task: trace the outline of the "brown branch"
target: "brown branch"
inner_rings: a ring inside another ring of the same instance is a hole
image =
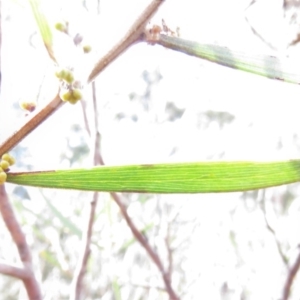
[[[144,30],[146,25],[149,20],[155,13],[158,9],[160,5],[165,1],[163,0],[152,0],[151,2],[145,9],[130,28],[122,39],[104,56],[100,59],[93,69],[88,78],[88,82],[93,81],[100,72],[109,64],[113,61],[133,44],[138,41]]]
[[[21,280],[23,280],[28,279],[29,275],[29,273],[23,268],[17,267],[10,265],[4,264],[0,264],[0,272],[1,274],[17,278]]]
[[[0,156],[5,153],[7,152],[14,147],[23,139],[42,123],[44,121],[61,106],[65,102],[62,102],[59,96],[60,95],[56,95],[54,99],[43,108],[32,115],[28,121],[17,131],[8,138],[5,142],[0,145]]]
[[[30,300],[38,300],[42,299],[42,295],[40,289],[40,287],[34,275],[33,271],[32,260],[30,250],[26,241],[25,236],[17,220],[11,205],[8,198],[4,185],[0,185],[0,212],[2,216],[4,222],[11,236],[14,241],[18,251],[20,259],[23,264],[23,268],[13,266],[4,264],[0,264],[0,273],[5,275],[14,277],[22,280]],[[0,46],[2,49],[2,1],[0,1]],[[4,143],[4,148],[0,147],[0,156],[9,150],[11,141],[7,143]],[[1,86],[1,60],[2,56],[0,53],[0,88]]]
[[[290,269],[284,286],[282,300],[288,300],[293,282],[298,271],[300,266],[300,250],[297,257],[297,258],[293,265]]]
[[[24,270],[28,273],[27,277],[22,279],[26,289],[28,296],[30,300],[37,300],[42,299],[42,297],[39,285],[34,275],[33,270],[31,253],[24,234],[17,220],[11,205],[8,198],[4,185],[0,185],[0,211],[5,224],[13,239],[15,244],[16,244],[19,255],[24,267]]]

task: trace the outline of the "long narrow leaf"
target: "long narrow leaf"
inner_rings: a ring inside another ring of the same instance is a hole
[[[109,167],[107,166],[84,169],[19,173],[9,173],[7,181],[13,183],[24,185],[55,188],[85,190],[95,191],[153,193],[201,193],[224,192],[242,191],[251,190],[292,183],[300,181],[300,160],[289,160],[291,161],[271,162],[209,162],[187,163],[161,164],[153,164]]]
[[[46,17],[45,16],[40,7],[40,0],[29,0],[30,5],[37,24],[42,38],[45,46],[51,59],[55,62],[56,62],[56,60],[54,56],[52,45],[53,39],[51,29]]]
[[[255,55],[248,53],[244,53],[240,51],[235,51],[221,46],[210,44],[203,44],[175,37],[164,35],[160,35],[158,40],[156,42],[162,46],[194,56],[228,67],[256,74],[272,79],[274,79],[296,84],[300,84],[300,77],[299,62],[292,59],[280,59],[274,56],[260,55]]]

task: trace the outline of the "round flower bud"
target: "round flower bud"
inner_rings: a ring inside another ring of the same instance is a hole
[[[71,98],[68,102],[72,104],[75,104],[79,101],[77,99],[73,98]]]
[[[74,81],[74,77],[72,73],[73,72],[67,71],[66,72],[63,78],[62,79],[69,84],[70,84]]]
[[[62,69],[61,69],[57,71],[56,70],[55,75],[56,77],[62,80],[66,76],[65,73],[66,75],[66,70]]]
[[[65,101],[70,101],[71,97],[72,99],[72,94],[70,90],[63,90],[61,91],[60,92],[60,97],[62,101],[67,102]]]
[[[21,108],[30,112],[33,112],[35,110],[37,103],[33,101],[27,101],[29,102],[24,101],[20,101],[20,106]]]
[[[75,104],[80,100],[82,99],[82,95],[80,90],[78,89],[73,89],[75,90],[71,90],[72,96],[69,100],[69,101],[71,104]]]
[[[0,184],[2,184],[6,181],[7,177],[7,174],[6,173],[2,171],[1,173],[0,171]]]
[[[1,160],[0,163],[0,172],[9,168],[10,165],[8,161],[4,160]]]
[[[80,90],[79,89],[75,89],[73,90],[72,91],[72,95],[75,100],[81,100],[82,98],[82,94]]]
[[[56,77],[60,79],[61,80],[63,80],[69,84],[71,84],[74,80],[74,76],[72,72],[73,71],[71,71],[67,69],[61,69],[55,72]]]
[[[55,24],[55,29],[59,31],[64,32],[66,31],[66,28],[65,24],[59,22]]]
[[[84,45],[83,48],[84,53],[89,53],[91,50],[92,49],[90,45]]]
[[[3,160],[8,162],[10,166],[14,164],[15,162],[15,160],[10,154],[6,153],[2,155],[2,160]]]

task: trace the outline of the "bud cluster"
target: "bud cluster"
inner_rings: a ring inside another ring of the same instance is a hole
[[[83,98],[82,93],[82,80],[79,80],[78,75],[78,65],[77,68],[75,63],[74,66],[70,66],[61,68],[56,71],[55,75],[60,81],[60,97],[62,101],[67,102],[74,104]],[[82,35],[78,33],[72,34],[70,30],[69,22],[65,21],[55,23],[55,29],[67,35],[71,40],[75,47],[71,49],[81,49],[80,53],[88,53],[91,51],[91,46],[87,44],[82,43],[83,39]],[[77,69],[77,73],[73,71]],[[72,53],[79,53],[77,50],[76,52]]]
[[[0,184],[2,184],[6,181],[7,175],[6,173],[9,171],[9,167],[13,165],[15,162],[15,160],[10,154],[6,153],[2,155],[0,162]]]
[[[76,87],[77,85],[74,79],[74,76],[72,71],[67,69],[61,69],[55,73],[56,77],[59,78],[62,84],[61,85],[60,97],[62,101],[68,102],[72,104],[74,104],[78,102],[78,101],[82,99],[82,94],[80,90]]]

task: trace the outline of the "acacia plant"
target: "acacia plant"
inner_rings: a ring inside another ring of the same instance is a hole
[[[172,283],[172,250],[168,248],[169,265],[163,259],[149,242],[143,230],[139,229],[128,212],[125,202],[120,193],[148,193],[167,194],[220,193],[250,191],[297,182],[300,180],[300,160],[262,162],[248,161],[227,161],[178,163],[140,164],[121,166],[105,166],[100,150],[100,138],[97,102],[95,91],[95,80],[111,63],[130,47],[143,43],[151,46],[157,44],[167,48],[236,69],[253,73],[273,79],[299,84],[300,76],[293,62],[281,60],[270,56],[248,56],[243,53],[235,52],[223,47],[201,44],[181,38],[175,29],[170,29],[164,21],[160,24],[148,24],[154,14],[164,2],[163,0],[152,0],[128,30],[124,37],[96,63],[83,80],[72,67],[62,66],[56,56],[53,43],[53,30],[57,30],[73,39],[73,44],[85,54],[91,50],[90,45],[82,45],[80,36],[71,37],[67,22],[56,23],[55,28],[48,22],[46,13],[42,11],[39,0],[28,0],[49,57],[57,67],[56,73],[58,93],[48,104],[41,108],[36,108],[33,102],[25,102],[21,105],[31,114],[25,124],[0,144],[0,209],[3,220],[17,248],[23,266],[16,266],[0,263],[0,273],[18,278],[23,282],[29,299],[44,299],[44,293],[34,269],[31,252],[24,233],[5,190],[5,182],[26,186],[60,189],[67,189],[93,192],[86,229],[79,233],[82,237],[82,253],[74,273],[64,275],[73,278],[69,291],[70,299],[80,299],[88,287],[84,285],[83,280],[86,274],[91,251],[93,226],[96,218],[96,209],[99,196],[98,192],[108,192],[119,208],[122,216],[134,237],[145,250],[159,271],[163,285],[161,293],[170,299],[179,299],[180,291],[176,291]],[[55,170],[14,172],[14,159],[9,153],[26,137],[32,133],[48,118],[65,105],[79,105],[83,97],[82,88],[91,85],[94,116],[93,123],[86,117],[84,105],[85,127],[94,142],[93,168]],[[79,232],[78,228],[51,205],[51,200],[46,200],[48,205],[68,228]],[[292,271],[285,287],[286,300],[296,271]],[[113,287],[115,298],[120,299],[120,286],[114,282]],[[148,291],[154,287],[143,287]],[[294,270],[299,267],[298,260]]]

